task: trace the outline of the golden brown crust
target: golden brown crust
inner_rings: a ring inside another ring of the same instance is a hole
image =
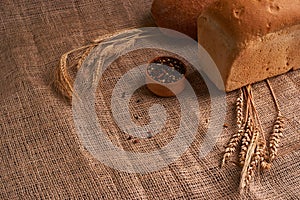
[[[292,69],[296,69],[300,68],[300,59],[298,55],[300,47],[300,0],[295,0],[222,0],[213,4],[204,11],[198,19],[198,41],[210,54],[218,67],[225,84],[226,91],[231,91],[246,85],[274,76],[284,73]]]
[[[200,14],[203,10],[206,7],[216,0],[154,0],[152,5],[151,12],[156,24],[160,27],[172,29],[183,33],[195,39],[197,38],[197,19]]]
[[[224,27],[224,30],[228,32],[236,41],[241,42],[245,42],[252,39],[254,37],[260,37],[265,35],[269,33],[276,32],[283,29],[300,23],[300,0],[249,0],[223,0],[212,4],[201,14],[204,16],[208,16],[213,19]]]

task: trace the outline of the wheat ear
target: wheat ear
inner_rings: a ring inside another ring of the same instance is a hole
[[[239,129],[243,127],[242,126],[244,121],[243,111],[244,103],[244,96],[243,91],[244,90],[240,89],[240,94],[238,98],[237,99],[236,105],[237,119],[237,125]]]
[[[266,149],[266,144],[265,139],[261,138],[258,141],[257,147],[255,152],[254,159],[256,164],[259,168],[259,170],[261,166],[263,170],[269,170],[271,168],[271,164],[267,162],[268,156],[267,158]]]
[[[284,125],[285,121],[279,110],[278,115],[273,128],[273,131],[270,136],[269,149],[269,159],[271,163],[276,157],[278,153],[278,151],[280,139],[283,135]]]
[[[240,89],[240,94],[238,98],[237,99],[236,106],[238,107],[236,108],[237,114],[237,120],[238,132],[234,134],[233,135],[230,140],[225,150],[225,152],[223,158],[221,167],[223,167],[228,160],[233,154],[236,150],[240,142],[242,137],[244,134],[245,126],[243,114],[243,109],[244,97],[242,89]]]
[[[68,62],[68,60],[71,54],[77,54],[74,59],[75,60],[72,61],[77,63],[77,69],[79,69],[84,61],[93,49],[97,46],[103,41],[125,32],[129,31],[131,29],[125,29],[112,33],[111,33],[100,36],[91,42],[91,44],[85,45],[72,50],[62,55],[59,64],[55,69],[53,77],[53,85],[55,89],[68,99],[71,100],[74,91],[73,84],[74,80],[69,73],[69,70],[70,66]]]
[[[276,157],[278,153],[278,151],[280,140],[283,135],[283,133],[285,122],[283,115],[281,113],[277,98],[271,85],[269,80],[267,78],[267,83],[272,95],[273,100],[277,110],[277,117],[275,122],[274,125],[272,133],[270,134],[269,149],[269,159],[271,163]]]
[[[239,154],[239,161],[241,166],[244,166],[245,161],[248,149],[251,142],[251,140],[253,133],[253,123],[252,118],[249,112],[247,119],[247,123],[246,123],[244,135],[242,136],[241,149],[240,153]]]

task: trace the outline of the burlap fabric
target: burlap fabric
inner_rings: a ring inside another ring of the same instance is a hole
[[[51,77],[61,55],[69,50],[83,45],[100,35],[121,29],[154,25],[150,15],[151,0],[99,1],[14,1],[2,0],[0,4],[1,21],[0,26],[1,37],[0,110],[0,199],[278,199],[300,199],[300,139],[299,135],[300,125],[300,90],[300,71],[294,71],[270,80],[276,93],[283,113],[287,118],[287,125],[279,152],[279,156],[275,161],[271,170],[257,175],[248,192],[240,196],[238,189],[239,179],[241,169],[233,164],[229,164],[224,168],[219,168],[224,147],[232,133],[236,130],[234,108],[237,92],[227,94],[228,107],[226,121],[228,127],[224,129],[212,152],[202,159],[198,158],[198,152],[207,127],[210,102],[205,84],[197,73],[190,73],[189,78],[195,90],[202,108],[200,111],[201,119],[195,141],[187,151],[174,163],[156,172],[145,174],[132,174],[118,171],[108,167],[94,159],[84,150],[76,133],[70,104],[54,91],[51,85]],[[136,143],[128,139],[128,135],[121,132],[113,121],[110,110],[110,100],[113,86],[125,72],[159,54],[156,50],[131,53],[118,59],[105,73],[98,90],[96,108],[100,124],[106,131],[114,144],[128,151],[147,152],[164,146],[172,139],[177,130],[180,117],[177,100],[173,98],[156,98],[144,87],[139,89],[132,98],[130,104],[131,112],[141,117],[131,119],[142,126],[149,121],[147,110],[152,103],[160,103],[166,107],[170,116],[162,132],[152,138],[140,140]],[[266,82],[254,84],[254,94],[264,129],[268,132],[271,131],[276,115],[275,108]]]

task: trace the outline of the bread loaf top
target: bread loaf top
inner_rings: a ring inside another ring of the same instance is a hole
[[[287,27],[294,26],[292,25],[300,24],[300,0],[234,0],[230,1],[218,1],[214,3],[205,10],[200,17],[205,19],[208,16],[218,23],[220,25],[224,27],[224,31],[229,31],[226,35],[231,35],[234,41],[238,43],[241,42],[246,42],[250,40],[254,37],[264,36],[269,33],[278,31]]]
[[[159,27],[167,28],[175,30],[186,34],[195,39],[197,38],[197,19],[203,10],[204,9],[216,0],[154,0],[152,4],[151,12],[154,20]]]
[[[217,66],[222,76],[226,91],[231,91],[246,85],[251,84],[278,75],[285,73],[292,69],[300,69],[300,59],[299,55],[300,43],[300,0],[221,0],[212,4],[204,11],[198,19],[198,41],[210,55]],[[204,66],[203,69],[211,80],[222,90],[222,84],[219,80],[215,78],[215,73],[210,69],[210,65]]]

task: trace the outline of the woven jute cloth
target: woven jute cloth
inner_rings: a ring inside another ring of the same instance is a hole
[[[204,80],[196,73],[190,73],[188,78],[192,85],[201,104],[200,114],[201,118],[195,140],[190,146],[175,162],[157,171],[144,174],[123,172],[109,167],[95,159],[84,148],[76,132],[70,103],[54,90],[51,84],[53,72],[62,54],[70,50],[84,45],[101,35],[135,27],[155,26],[150,14],[151,0],[142,0],[60,1],[29,1],[21,0],[15,1],[1,0],[0,5],[0,70],[0,199],[277,199],[300,199],[300,90],[300,71],[295,71],[270,79],[279,102],[283,115],[287,118],[285,130],[278,156],[270,170],[256,175],[248,191],[240,195],[238,189],[241,169],[231,162],[223,168],[219,168],[226,143],[237,128],[235,124],[235,103],[238,95],[236,91],[227,94],[227,113],[225,123],[229,126],[224,128],[211,152],[203,158],[198,157],[199,151],[208,126],[207,120],[210,116],[210,99]],[[138,152],[149,152],[162,147],[170,142],[176,133],[180,119],[178,102],[176,98],[160,98],[153,96],[144,86],[136,91],[130,101],[130,112],[140,117],[130,119],[143,126],[149,122],[148,109],[154,102],[163,105],[169,114],[165,126],[160,133],[151,138],[141,139],[137,142],[128,139],[128,135],[120,130],[114,121],[111,112],[110,102],[113,89],[119,78],[130,69],[153,58],[162,52],[148,50],[146,51],[135,51],[121,57],[112,64],[104,74],[98,86],[95,106],[100,124],[113,144],[127,151]],[[266,132],[271,131],[277,114],[272,97],[266,83],[262,82],[253,85],[253,93],[263,127]]]

